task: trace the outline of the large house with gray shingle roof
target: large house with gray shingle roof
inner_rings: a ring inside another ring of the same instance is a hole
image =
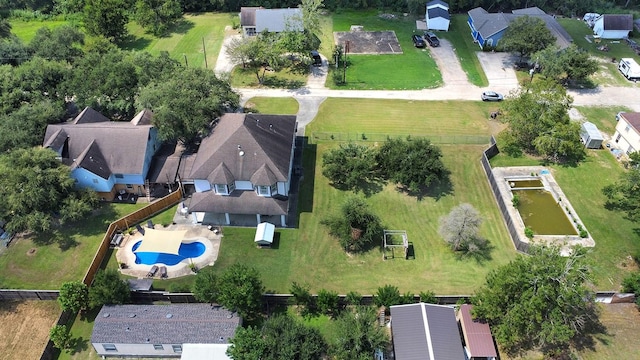
[[[152,113],[148,110],[141,111],[129,122],[113,122],[91,108],[87,107],[72,121],[65,123],[48,125],[44,137],[43,147],[51,149],[57,153],[60,160],[71,168],[71,175],[75,180],[78,187],[89,188],[97,192],[100,197],[110,201],[120,194],[129,193],[139,195],[146,193],[145,182],[153,156],[160,146],[157,136],[157,130],[151,123]]]
[[[481,7],[477,7],[469,11],[467,23],[471,30],[471,35],[474,41],[479,45],[481,49],[496,47],[508,28],[511,22],[517,18],[523,16],[528,16],[538,18],[544,21],[545,25],[556,38],[556,45],[561,49],[568,47],[572,42],[572,38],[556,20],[553,16],[547,14],[542,10],[536,7],[514,10],[510,13],[490,13]]]
[[[99,356],[136,357],[180,357],[184,344],[214,344],[229,345],[231,339],[242,322],[241,318],[235,313],[220,307],[207,304],[173,304],[169,305],[104,305],[95,319],[91,340],[92,345]]]
[[[222,116],[210,135],[203,140],[194,158],[190,159],[188,167],[189,174],[182,177],[183,184],[193,184],[195,191],[186,204],[195,221],[200,223],[225,225],[242,224],[258,224],[264,221],[269,221],[280,226],[286,226],[286,218],[289,208],[289,192],[297,124],[295,115],[273,115],[229,113]]]

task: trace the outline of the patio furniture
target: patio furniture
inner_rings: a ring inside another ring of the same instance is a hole
[[[162,279],[166,279],[168,277],[167,274],[167,270],[166,266],[161,266],[160,269],[160,276]]]
[[[143,228],[138,224],[136,224],[136,228],[138,231],[139,232],[143,235],[145,235],[145,231],[144,228]]]
[[[158,271],[158,267],[157,265],[153,265],[147,275],[147,277],[154,277],[157,271]]]
[[[147,223],[147,228],[154,229],[154,225],[152,221],[153,220],[148,220]]]

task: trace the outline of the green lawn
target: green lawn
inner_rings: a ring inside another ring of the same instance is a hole
[[[64,281],[82,280],[104,235],[109,223],[143,206],[143,204],[103,204],[93,215],[80,222],[68,225],[43,235],[16,239],[12,243],[0,257],[0,286],[4,288],[33,289],[58,289]],[[69,249],[60,248],[59,243],[65,244]]]
[[[297,100],[292,97],[286,98],[275,98],[256,97],[249,99],[245,105],[245,110],[256,113],[267,114],[297,114],[299,106]]]
[[[462,68],[465,72],[469,81],[476,86],[485,87],[489,85],[488,81],[476,54],[480,49],[477,45],[473,43],[471,36],[469,34],[470,31],[467,22],[467,15],[461,14],[455,14],[451,18],[450,28],[448,32],[439,31],[436,35],[451,42],[457,56],[461,64]]]
[[[244,69],[240,66],[235,66],[231,75],[231,85],[234,87],[257,87],[261,86],[271,88],[280,88],[295,89],[305,86],[309,74],[305,72],[306,68],[302,71],[296,70],[292,68],[286,68],[279,71],[267,71],[264,76],[263,85],[260,84],[254,70],[250,69]],[[262,69],[259,74],[262,76]]]
[[[422,49],[415,48],[411,40],[411,34],[418,32],[415,28],[415,18],[410,16],[405,18],[400,15],[396,20],[386,20],[378,17],[378,11],[361,11],[345,10],[333,14],[333,31],[349,31],[352,24],[363,25],[365,31],[375,31],[390,30],[394,31],[402,49],[403,54],[377,55],[348,55],[349,66],[346,72],[347,85],[338,86],[334,82],[330,73],[325,86],[335,89],[392,89],[396,90],[434,88],[442,85],[442,79],[435,62],[431,57],[428,48]],[[332,67],[331,72],[335,71]]]
[[[26,21],[18,19],[8,19],[11,26],[11,32],[17,36],[21,40],[26,43],[30,42],[35,35],[38,29],[42,27],[47,27],[53,29],[60,26],[65,24],[69,24],[70,22],[63,20],[40,20]]]
[[[614,134],[616,124],[615,115],[619,112],[631,112],[632,110],[626,107],[618,106],[582,106],[577,108],[582,115],[589,121],[595,124],[599,130],[611,136]]]

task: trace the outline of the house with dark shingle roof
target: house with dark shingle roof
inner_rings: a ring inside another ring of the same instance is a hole
[[[441,0],[434,0],[427,3],[426,6],[426,22],[428,30],[441,30],[448,31],[450,23],[449,5],[445,2]]]
[[[266,221],[285,226],[289,205],[288,195],[290,186],[297,123],[295,115],[273,115],[229,113],[222,116],[210,135],[202,141],[195,157],[189,165],[190,174],[183,176],[183,184],[193,184],[195,191],[186,204],[196,222],[208,224],[231,225],[235,222],[242,224],[257,224]]]
[[[629,34],[633,29],[633,15],[629,14],[605,14],[596,19],[594,23],[593,30],[594,34],[599,36],[603,39],[619,39],[628,38]]]
[[[464,342],[463,346],[469,360],[495,360],[497,357],[497,353],[488,323],[473,319],[471,313],[472,305],[466,304],[462,304],[458,310],[457,317],[463,336]]]
[[[299,8],[275,9],[267,9],[260,7],[241,7],[240,18],[240,25],[243,31],[243,36],[254,36],[264,31],[274,32],[293,31],[303,31],[302,14],[302,10]]]
[[[72,121],[65,123],[48,125],[44,136],[43,147],[51,149],[57,153],[60,160],[71,168],[71,176],[75,179],[77,187],[93,189],[105,200],[111,200],[123,193],[141,195],[146,192],[145,181],[153,156],[160,146],[157,136],[157,129],[151,124],[152,112],[148,110],[140,111],[130,122],[117,122],[111,121],[88,106]]]
[[[173,304],[169,305],[104,305],[95,319],[91,340],[92,345],[99,356],[138,357],[180,357],[184,344],[213,344],[230,345],[230,340],[235,334],[236,330],[242,323],[242,319],[235,313],[218,306],[213,306],[209,304]]]
[[[619,119],[616,125],[616,130],[612,138],[618,148],[622,149],[628,155],[633,152],[640,151],[640,112],[621,112],[618,117]]]
[[[415,304],[390,306],[391,320],[391,328],[395,360],[466,360],[456,318],[455,311],[452,307],[440,305],[419,303]]]
[[[486,47],[496,47],[508,28],[511,22],[517,18],[522,16],[526,16],[538,18],[544,21],[545,25],[556,39],[556,45],[561,49],[568,47],[573,41],[571,37],[557,21],[553,16],[547,14],[542,10],[536,7],[514,10],[510,13],[489,13],[480,6],[469,11],[467,23],[470,28],[473,39],[483,50]]]

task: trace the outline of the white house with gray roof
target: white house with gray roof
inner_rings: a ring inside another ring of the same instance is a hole
[[[285,31],[303,31],[302,12],[300,8],[272,9],[267,9],[260,7],[242,7],[240,14],[240,23],[244,36],[254,36],[264,31],[275,32],[277,33]]]
[[[183,183],[193,184],[195,189],[189,200],[185,203],[195,222],[208,224],[225,225],[254,225],[267,221],[285,227],[289,205],[289,193],[297,123],[295,115],[273,115],[229,113],[222,116],[210,135],[203,139],[195,157],[189,166],[189,175],[183,176]]]
[[[213,306],[209,304],[173,304],[169,305],[104,305],[95,319],[91,340],[92,345],[99,356],[130,357],[180,357],[186,344],[205,344],[230,345],[230,340],[235,334],[236,330],[242,323],[242,319],[235,313],[218,306]]]
[[[426,11],[425,18],[428,30],[439,30],[448,31],[450,23],[449,5],[445,2],[441,0],[434,0],[426,3]]]
[[[420,303],[390,306],[391,320],[391,328],[395,360],[466,360],[454,309],[448,306]]]

